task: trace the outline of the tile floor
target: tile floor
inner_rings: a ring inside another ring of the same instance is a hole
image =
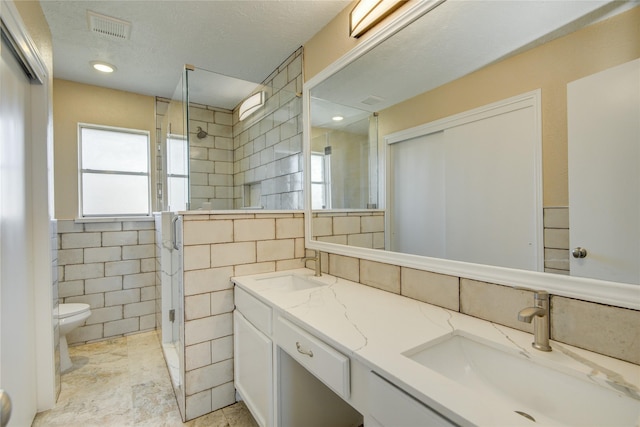
[[[119,427],[133,426],[164,427],[182,426],[191,427],[253,427],[257,425],[244,404],[238,403],[183,424],[178,409],[156,332],[154,331],[69,348],[73,367],[62,376],[62,388],[57,404],[53,409],[37,414],[32,427],[82,426]]]

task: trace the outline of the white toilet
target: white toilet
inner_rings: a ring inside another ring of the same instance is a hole
[[[83,325],[88,317],[91,315],[90,306],[89,304],[79,303],[66,303],[58,305],[59,335],[60,369],[62,373],[72,367],[72,363],[69,356],[68,347],[66,336],[67,334],[76,328]]]

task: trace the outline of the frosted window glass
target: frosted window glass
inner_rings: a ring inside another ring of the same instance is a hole
[[[149,191],[149,181],[148,176],[139,176],[107,174],[82,173],[82,198],[83,216],[102,215],[149,215],[148,195]]]
[[[324,155],[319,155],[311,154],[311,182],[324,182]]]
[[[321,209],[325,208],[325,197],[324,184],[312,184],[312,209]]]
[[[167,141],[167,168],[168,174],[175,175],[188,175],[188,158],[187,141],[184,139],[168,138]]]
[[[80,131],[81,195],[81,216],[92,216],[150,215],[149,135],[145,132],[114,129],[88,125],[80,125]]]
[[[148,136],[144,134],[131,133],[82,127],[81,131],[82,151],[82,169],[103,170],[149,173],[148,153]]]
[[[168,200],[169,210],[176,211],[187,210],[188,190],[188,178],[176,177],[168,177]]]

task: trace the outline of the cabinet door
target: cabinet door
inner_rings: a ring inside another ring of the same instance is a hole
[[[451,427],[456,425],[430,408],[376,374],[372,372],[369,378],[370,391],[369,402],[369,408],[366,425],[373,427],[412,427],[419,426],[442,427]]]
[[[272,426],[273,422],[272,361],[272,341],[247,321],[243,315],[236,310],[234,314],[234,344],[235,348],[234,361],[235,387],[260,426]]]

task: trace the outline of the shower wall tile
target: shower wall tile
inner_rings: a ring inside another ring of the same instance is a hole
[[[246,184],[252,184],[251,190],[259,189],[261,206],[266,209],[280,209],[295,210],[303,208],[302,185],[301,175],[302,167],[302,107],[301,100],[296,94],[301,91],[297,83],[302,81],[302,47],[288,58],[261,84],[267,99],[264,107],[243,121],[239,121],[237,110],[233,113],[234,147],[233,169],[235,190],[233,194],[235,208],[240,208],[256,202],[245,200]]]
[[[155,225],[153,221],[117,221],[94,223],[77,223],[72,220],[59,220],[58,225],[58,267],[59,271],[58,296],[60,303],[84,302],[91,305],[92,315],[84,325],[67,336],[69,344],[75,344],[104,339],[156,328],[156,260]]]

